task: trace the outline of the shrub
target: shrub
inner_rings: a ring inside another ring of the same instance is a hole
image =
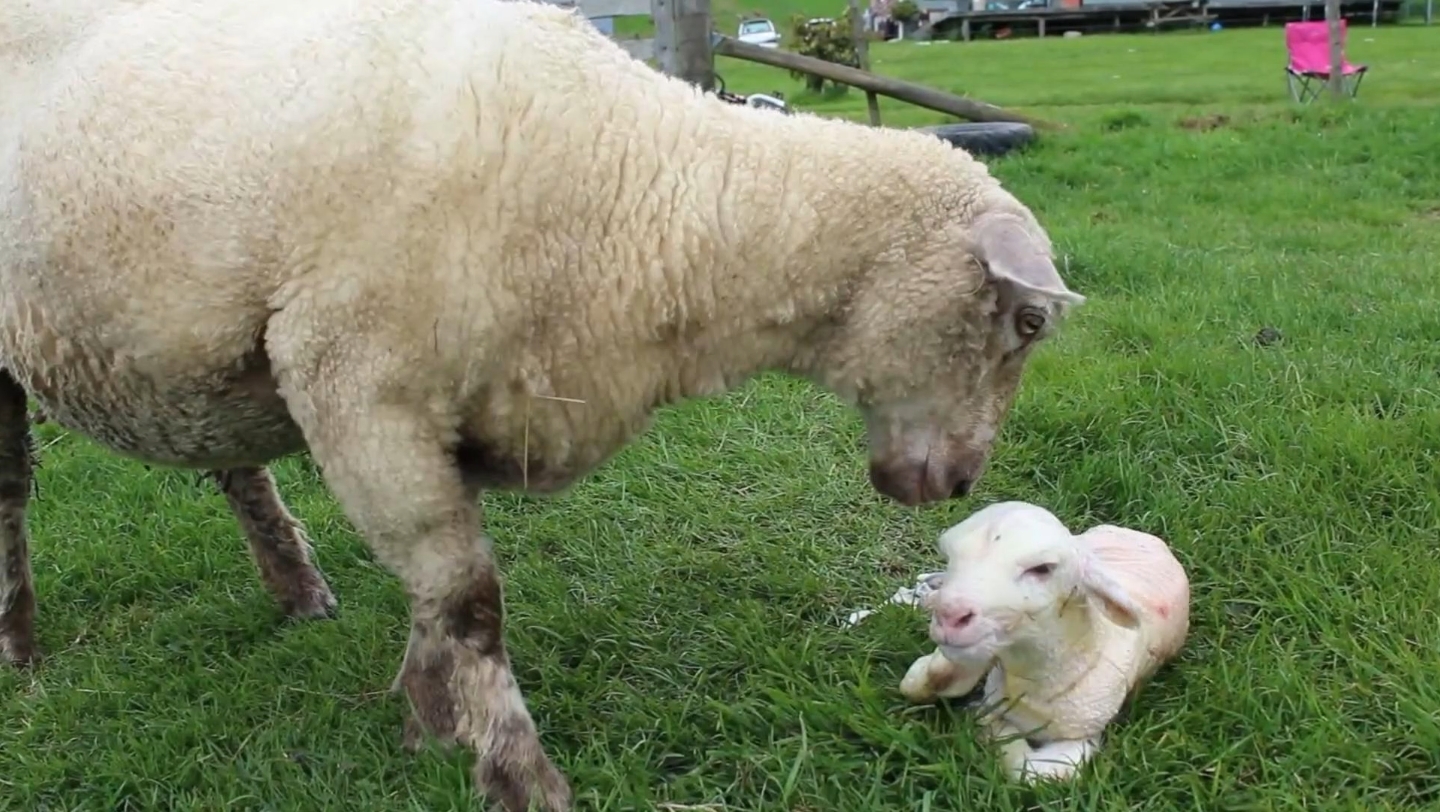
[[[850,9],[838,19],[812,22],[798,14],[792,16],[791,23],[793,48],[797,53],[829,62],[859,68],[859,61],[852,36],[852,18]],[[798,71],[790,71],[792,77],[804,80],[807,90],[818,93],[824,89],[826,79]],[[831,82],[843,92],[846,86]]]
[[[920,9],[914,0],[899,0],[890,7],[890,16],[894,19],[900,22],[905,23],[907,27],[916,21],[920,15]]]

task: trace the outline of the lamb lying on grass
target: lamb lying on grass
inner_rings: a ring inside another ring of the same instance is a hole
[[[36,399],[50,420],[141,461],[214,471],[266,582],[290,614],[318,618],[335,604],[299,524],[287,513],[265,465],[284,455],[308,450],[346,514],[410,596],[411,634],[397,682],[412,703],[411,730],[475,748],[477,782],[506,810],[570,808],[571,788],[544,752],[504,647],[502,583],[477,501],[485,488],[556,493],[607,462],[667,403],[721,393],[768,369],[805,377],[858,407],[867,422],[872,487],[908,506],[966,494],[980,476],[1030,355],[1082,298],[1065,287],[1037,218],[969,156],[933,136],[730,105],[639,63],[577,13],[548,4],[483,0],[16,0],[0,16],[0,575],[0,658],[24,664],[36,658],[25,515],[31,476],[25,396]]]
[[[989,736],[1001,744],[1003,764],[1013,778],[1069,778],[1100,748],[1103,732],[1128,698],[1166,661],[1177,655],[1188,632],[1189,590],[1187,575],[1162,539],[1133,530],[1103,524],[1075,537],[1052,513],[1025,502],[991,504],[943,533],[939,545],[948,562],[942,585],[924,599],[931,616],[930,635],[938,650],[915,660],[899,686],[904,697],[916,703],[966,695],[985,677],[983,704]]]

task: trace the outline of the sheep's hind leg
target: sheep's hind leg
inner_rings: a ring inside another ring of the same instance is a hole
[[[224,495],[246,538],[263,582],[287,614],[297,618],[321,618],[333,615],[336,601],[322,573],[312,561],[313,550],[300,522],[291,515],[281,499],[270,471],[264,467],[249,467],[208,472]]]
[[[457,461],[423,411],[370,402],[350,384],[292,380],[292,409],[330,489],[379,560],[403,581],[412,607],[410,638],[397,681],[410,699],[413,719],[406,727],[413,745],[419,728],[442,742],[458,742],[474,750],[476,786],[508,812],[535,810],[563,812],[572,804],[569,784],[548,758],[511,669],[503,638],[503,593],[490,542],[481,531],[476,489],[464,482]],[[364,378],[335,371],[331,380],[348,381]]]
[[[33,481],[34,461],[25,390],[7,370],[0,369],[0,661],[26,666],[40,658],[34,639],[35,597],[29,560],[26,515],[29,496]]]

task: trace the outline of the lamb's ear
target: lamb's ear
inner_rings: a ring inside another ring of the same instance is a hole
[[[1134,628],[1138,626],[1140,609],[1127,589],[1110,574],[1107,564],[1092,553],[1087,553],[1081,558],[1080,577],[1080,586],[1089,596],[1093,598],[1107,617],[1116,624],[1126,628]]]
[[[977,256],[992,279],[1002,280],[1039,293],[1065,305],[1079,305],[1085,301],[1085,297],[1068,289],[1055,267],[1047,245],[1029,229],[1021,218],[1013,214],[997,212],[988,212],[978,216],[971,227]]]

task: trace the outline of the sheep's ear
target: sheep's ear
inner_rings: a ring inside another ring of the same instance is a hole
[[[1106,564],[1091,553],[1083,558],[1080,576],[1080,583],[1085,592],[1093,598],[1108,618],[1116,624],[1126,628],[1136,628],[1139,623],[1140,609],[1127,589],[1111,575]]]
[[[1043,295],[1064,305],[1077,305],[1085,302],[1085,297],[1068,289],[1055,266],[1047,244],[1028,228],[1026,223],[1018,216],[1006,213],[985,213],[976,218],[972,227],[977,256],[991,279],[1002,280]]]

